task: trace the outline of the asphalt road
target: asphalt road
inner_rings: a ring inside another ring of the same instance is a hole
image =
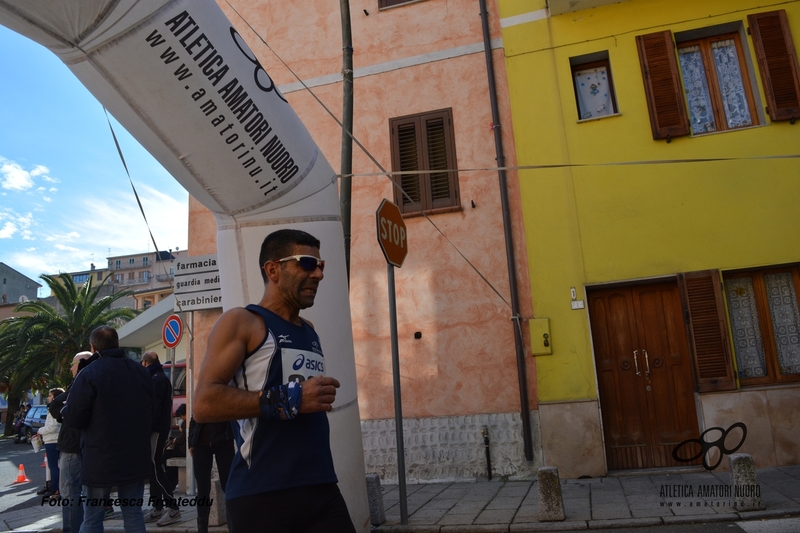
[[[0,443],[0,515],[5,512],[33,506],[41,503],[41,497],[36,495],[36,491],[42,488],[45,482],[45,470],[42,466],[44,462],[44,450],[35,454],[32,447],[29,443],[19,444],[13,444],[13,438],[1,438]],[[23,483],[15,483],[18,477],[20,464],[24,466],[25,474],[30,481]]]

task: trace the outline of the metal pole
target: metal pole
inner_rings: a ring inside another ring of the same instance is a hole
[[[343,78],[343,102],[341,160],[340,206],[344,238],[346,269],[349,287],[350,273],[351,212],[352,182],[352,153],[353,141],[351,135],[353,127],[353,54],[349,0],[340,0],[340,12],[342,28],[343,60],[342,74]]]
[[[387,269],[389,288],[389,303],[393,377],[395,412],[396,435],[397,445],[397,458],[398,480],[400,494],[399,498],[401,515],[401,524],[408,524],[408,516],[406,490],[404,451],[403,424],[400,379],[399,352],[398,345],[394,269],[394,265],[387,263]]]
[[[193,412],[193,397],[194,375],[194,344],[193,340],[194,324],[194,311],[188,312],[189,326],[188,330],[189,336],[189,350],[186,367],[187,369],[186,383],[187,395],[187,419],[185,435],[187,455],[186,458],[186,481],[187,495],[192,496],[196,495],[195,488],[195,481],[193,471],[193,464],[192,455],[188,453],[189,447],[188,431]]]
[[[515,261],[506,175],[504,168],[505,164],[502,141],[500,115],[497,99],[486,0],[479,0],[482,22],[482,26],[493,124],[500,191],[502,215],[505,239],[505,244],[512,311],[512,323],[514,332],[520,404],[521,421],[523,428],[523,443],[525,456],[528,461],[533,461],[532,427],[531,427],[526,365],[520,320],[518,291],[515,266]]]

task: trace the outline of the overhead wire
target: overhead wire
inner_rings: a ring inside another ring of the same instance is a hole
[[[162,251],[158,246],[146,216],[139,194],[133,181],[125,159],[123,153],[106,108],[103,105],[103,110],[105,114],[116,149],[125,171],[138,206],[141,213],[156,254],[156,263],[161,263],[162,268],[164,275],[168,282],[170,287],[174,291],[174,284],[166,269],[165,263],[162,259]],[[193,332],[191,327],[187,325],[187,329],[190,339],[194,338]],[[183,312],[180,300],[176,298],[176,303],[180,312]]]

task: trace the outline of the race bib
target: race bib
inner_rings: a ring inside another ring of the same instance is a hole
[[[310,351],[287,348],[282,348],[282,358],[284,382],[302,382],[309,378],[316,376],[324,375],[324,357],[320,354]]]

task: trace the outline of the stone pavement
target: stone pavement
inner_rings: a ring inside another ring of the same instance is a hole
[[[717,494],[730,484],[730,473],[691,469],[645,474],[640,473],[589,479],[574,479],[560,480],[566,520],[559,522],[538,522],[538,481],[524,481],[424,484],[407,485],[408,525],[400,525],[399,488],[395,485],[382,487],[386,522],[373,530],[377,533],[476,533],[558,531],[578,531],[587,529],[650,526],[669,524],[755,520],[800,516],[800,466],[758,469],[757,477],[766,510],[741,512],[735,508],[733,498]],[[688,497],[671,497],[669,492],[683,494]],[[712,494],[698,496],[700,488]]]
[[[689,523],[774,519],[800,515],[800,466],[758,469],[758,482],[766,511],[739,512],[733,505],[733,498],[718,494],[698,495],[698,490],[717,492],[731,483],[729,473],[687,469],[653,473],[641,473],[590,479],[561,480],[566,519],[562,522],[538,522],[538,481],[494,481],[490,482],[411,484],[407,486],[408,525],[400,525],[399,492],[397,485],[383,485],[383,499],[387,522],[373,529],[374,533],[473,533],[563,531]],[[29,508],[5,513],[0,520],[0,531],[61,532],[60,508],[39,505],[38,501]],[[166,527],[147,524],[148,531],[162,533],[185,533],[196,530],[196,511],[190,506],[182,507],[182,521]],[[115,515],[104,523],[107,533],[123,533],[121,514],[117,508]],[[211,532],[226,532],[227,527],[210,527]],[[670,491],[686,496],[670,496]]]

